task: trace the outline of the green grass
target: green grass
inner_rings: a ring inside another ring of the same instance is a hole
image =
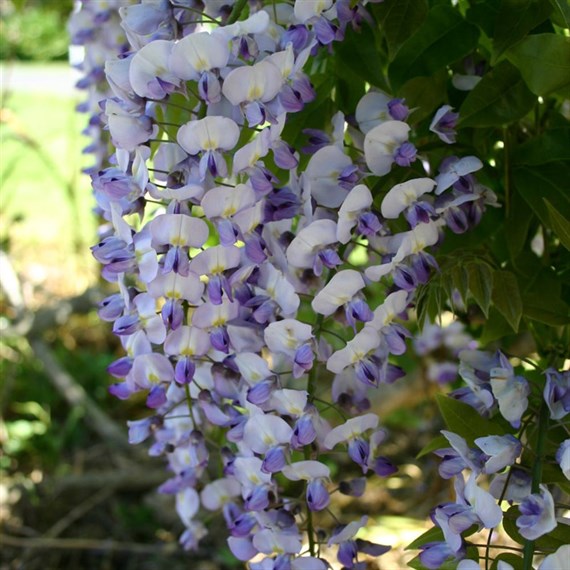
[[[80,134],[88,118],[75,112],[75,106],[84,95],[62,90],[62,96],[52,92],[53,88],[42,91],[40,82],[38,90],[32,93],[25,85],[19,89],[17,82],[10,86],[10,92],[2,101],[2,120],[0,127],[0,236],[3,241],[9,238],[10,249],[21,265],[27,261],[31,263],[45,262],[58,264],[72,256],[79,256],[85,265],[89,256],[87,246],[95,241],[95,220],[91,212],[93,205],[88,177],[80,173],[81,168],[90,164],[91,157],[82,155],[81,150],[89,140]],[[29,71],[37,69],[46,78],[50,69],[57,73],[65,72],[65,64],[47,64],[41,67],[23,66]]]

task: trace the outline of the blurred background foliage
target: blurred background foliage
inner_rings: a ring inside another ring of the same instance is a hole
[[[27,61],[40,61],[63,60],[67,59],[68,37],[65,31],[68,17],[73,5],[73,0],[1,0],[0,5],[0,60],[17,59]]]

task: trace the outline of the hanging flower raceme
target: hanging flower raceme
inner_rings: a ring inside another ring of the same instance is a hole
[[[309,128],[311,156],[305,166],[287,128],[289,114],[301,112],[317,95],[305,70],[326,63],[324,47],[342,39],[348,23],[358,24],[365,9],[345,2],[296,0],[295,5],[250,5],[248,18],[229,15],[215,2],[204,1],[203,24],[191,18],[197,8],[151,1],[121,8],[122,24],[133,51],[126,57],[108,61],[104,69],[113,93],[101,106],[115,147],[112,166],[93,177],[93,185],[111,230],[93,250],[108,280],[118,282],[119,292],[102,302],[100,312],[120,338],[128,355],[112,364],[109,371],[120,380],[110,391],[122,399],[143,392],[150,416],[130,425],[130,441],[139,442],[153,434],[150,454],[166,456],[171,476],[159,490],[175,497],[177,511],[186,529],[180,539],[185,548],[195,549],[206,532],[200,510],[221,511],[228,530],[228,545],[235,557],[261,569],[319,570],[327,565],[318,555],[310,517],[328,508],[333,485],[329,454],[344,448],[358,476],[342,484],[348,495],[364,493],[365,477],[392,475],[398,469],[383,452],[387,433],[379,428],[379,416],[369,410],[372,395],[405,374],[391,359],[405,352],[410,333],[404,324],[416,291],[438,267],[428,250],[440,241],[446,224],[457,230],[455,210],[462,211],[473,226],[491,197],[471,176],[478,169],[474,158],[444,162],[437,177],[411,177],[409,167],[417,161],[416,136],[406,101],[371,90],[355,107],[357,127],[348,128],[342,111],[331,117],[333,136]],[[497,520],[497,511],[487,508],[488,493],[469,478],[454,504],[439,513],[453,556],[460,558],[462,544],[448,510],[459,508],[473,524],[488,528]],[[338,560],[347,567],[360,567],[362,555],[380,556],[387,548],[354,537],[366,519],[328,533],[328,545],[338,545]],[[510,439],[479,441],[482,473],[496,473],[509,464],[521,449]],[[500,389],[491,384],[512,371],[494,361],[486,387],[491,401],[506,409],[518,384]],[[467,464],[465,446],[453,441],[445,472],[457,475]],[[432,131],[452,140],[453,116],[435,117]],[[398,167],[406,180],[390,187],[381,179]],[[332,404],[321,402],[329,394],[323,378],[332,378]],[[366,264],[352,264],[352,254],[363,250]],[[329,411],[334,408],[345,418],[341,424]],[[309,533],[309,551],[304,553],[304,533]],[[211,433],[224,445],[214,450]],[[559,409],[559,389],[551,403]]]

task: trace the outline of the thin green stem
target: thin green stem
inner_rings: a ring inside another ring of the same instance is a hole
[[[190,416],[192,416],[192,399],[191,397],[189,384],[184,384],[186,399]]]

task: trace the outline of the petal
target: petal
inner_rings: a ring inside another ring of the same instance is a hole
[[[390,170],[393,160],[393,156],[394,152],[399,145],[407,140],[410,126],[403,122],[399,121],[387,121],[370,130],[365,136],[364,145],[364,149],[366,162],[372,173],[379,176],[387,174]]]
[[[172,72],[182,79],[187,80],[197,80],[202,72],[217,68],[219,69],[224,68],[227,64],[230,53],[227,40],[219,35],[202,32],[195,32],[188,35],[174,44],[169,61],[169,65]]]
[[[382,202],[381,207],[381,212],[384,217],[390,219],[395,219],[410,205],[417,201],[418,198],[424,194],[432,191],[436,184],[435,181],[428,178],[420,178],[407,181],[395,186],[387,193]]]
[[[177,136],[177,140],[181,147],[191,155],[195,155],[204,150],[213,150],[217,149],[230,150],[237,144],[240,133],[238,125],[231,119],[219,116],[209,116],[202,119],[188,122],[180,127]]]
[[[328,316],[334,313],[338,308],[351,300],[358,291],[365,287],[365,284],[361,274],[354,270],[343,270],[334,275],[328,284],[316,295],[311,304],[312,307],[315,312]]]

